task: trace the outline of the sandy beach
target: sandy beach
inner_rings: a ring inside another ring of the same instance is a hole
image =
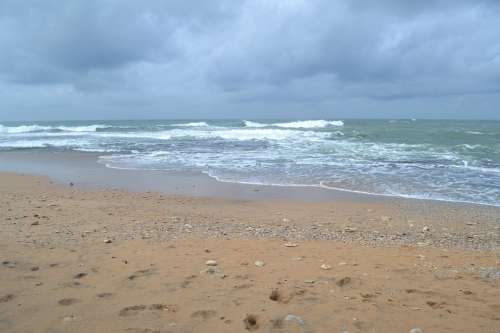
[[[285,200],[235,200],[109,189],[94,189],[73,184],[55,183],[48,178],[4,172],[0,174],[0,332],[387,332],[408,332],[416,327],[425,332],[500,332],[500,273],[498,209],[493,207],[431,204],[419,201],[385,203],[352,201],[304,202]]]

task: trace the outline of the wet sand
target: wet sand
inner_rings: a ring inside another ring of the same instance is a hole
[[[408,332],[415,327],[427,332],[499,332],[500,322],[500,216],[498,208],[472,205],[442,204],[411,200],[354,200],[344,197],[328,200],[306,201],[260,197],[256,199],[192,196],[74,186],[59,179],[56,183],[44,177],[0,172],[0,332],[319,332]]]

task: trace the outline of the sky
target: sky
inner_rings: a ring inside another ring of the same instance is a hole
[[[207,1],[171,0],[130,1],[126,0],[1,0],[0,5],[0,120],[136,119],[141,118],[290,118],[313,119],[380,118],[451,118],[500,119],[500,0],[429,0],[411,1],[389,0],[370,1],[360,0],[213,0]]]

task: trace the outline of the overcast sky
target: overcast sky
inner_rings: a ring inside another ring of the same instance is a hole
[[[255,0],[251,1],[219,0],[202,1],[176,0],[141,1],[113,0],[0,0],[0,120],[101,119],[130,118],[374,118],[500,118],[500,1],[425,0],[415,1],[387,0],[372,1],[358,0]]]

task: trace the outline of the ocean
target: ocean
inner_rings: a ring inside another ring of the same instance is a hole
[[[224,182],[276,185],[312,186],[380,195],[474,203],[500,206],[500,121],[416,120],[201,120],[68,121],[64,122],[3,122],[0,126],[0,150],[15,150],[84,151],[101,153],[97,162],[112,168],[200,172]]]

